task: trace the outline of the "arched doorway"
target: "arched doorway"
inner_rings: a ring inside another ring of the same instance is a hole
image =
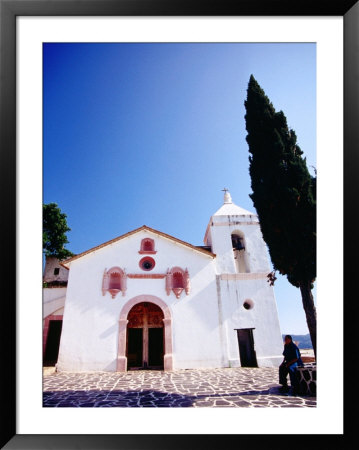
[[[142,302],[133,306],[128,314],[126,353],[127,359],[127,369],[134,369],[145,368],[154,369],[163,369],[164,343],[164,326],[163,322],[164,316],[163,312],[159,306],[149,302]]]
[[[123,307],[120,314],[119,323],[118,351],[117,364],[117,371],[123,372],[132,367],[144,367],[144,363],[147,362],[147,368],[151,362],[154,367],[163,367],[165,371],[173,370],[172,341],[172,321],[170,309],[166,303],[158,297],[150,295],[140,295],[128,301]],[[162,366],[155,365],[159,360],[162,364]],[[162,357],[161,354],[161,336],[162,338]],[[142,329],[142,331],[132,331],[138,329]],[[147,341],[144,340],[147,334]],[[141,363],[142,365],[135,365]]]

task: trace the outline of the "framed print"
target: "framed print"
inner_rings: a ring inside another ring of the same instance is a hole
[[[351,350],[343,346],[344,288],[354,297],[354,269],[343,271],[343,253],[352,254],[358,225],[355,216],[356,143],[358,131],[358,4],[355,0],[338,2],[201,2],[145,0],[121,1],[73,0],[37,1],[0,0],[1,28],[1,169],[3,225],[3,309],[1,329],[3,340],[2,448],[170,448],[234,445],[280,439],[287,433],[305,445],[306,439],[329,436],[340,444],[354,422],[348,416],[343,427],[343,356]],[[248,149],[243,150],[236,170],[232,149],[246,145],[245,130],[250,134],[258,120],[250,122],[250,88],[266,102],[288,114],[288,140],[293,139],[292,126],[306,158],[309,180],[318,179],[318,273],[314,288],[318,319],[317,353],[302,351],[309,395],[279,395],[276,386],[284,335],[291,330],[293,346],[305,320],[302,305],[277,313],[287,289],[275,299],[268,277],[269,257],[251,202],[234,197],[249,198]],[[47,233],[44,205],[54,210],[65,234],[73,228],[69,246],[64,238],[58,248],[75,253],[42,252],[41,236]],[[203,227],[200,203],[218,195],[224,203]],[[352,333],[355,302],[345,302],[345,331]],[[318,362],[318,393],[315,397],[316,382],[316,358]],[[224,172],[233,185],[225,187]],[[230,262],[223,242],[229,242]],[[198,221],[200,237],[192,231]],[[346,208],[345,230],[341,219]]]

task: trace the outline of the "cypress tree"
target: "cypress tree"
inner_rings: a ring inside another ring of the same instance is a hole
[[[271,102],[253,76],[250,76],[245,104],[246,110],[245,116],[247,135],[246,139],[249,147],[250,172],[252,192],[250,196],[257,211],[264,240],[267,244],[274,269],[287,277],[289,282],[300,289],[304,311],[314,350],[316,354],[316,311],[312,293],[313,283],[316,277],[316,177],[311,176],[306,165],[306,159],[302,157],[303,153],[298,145],[295,132],[288,128],[286,117],[282,111],[276,112]],[[268,276],[274,282],[275,272]]]

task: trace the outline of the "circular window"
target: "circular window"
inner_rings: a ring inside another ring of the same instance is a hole
[[[251,300],[250,299],[246,299],[243,304],[243,307],[247,310],[249,310],[253,308],[254,306],[254,302]]]
[[[148,271],[152,270],[155,266],[155,261],[153,258],[149,257],[145,257],[140,260],[139,265],[142,270]]]

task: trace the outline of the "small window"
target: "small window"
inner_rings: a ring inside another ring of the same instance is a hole
[[[110,274],[110,278],[109,289],[114,289],[121,290],[121,274],[118,272],[114,272]]]
[[[232,244],[233,250],[242,251],[240,250],[245,250],[243,239],[241,236],[234,234],[232,234]]]
[[[143,249],[145,251],[153,251],[153,243],[151,241],[147,240],[144,242]]]
[[[155,248],[155,243],[153,239],[149,238],[144,238],[146,239],[142,239],[141,243],[141,247],[139,253],[142,254],[154,254],[156,253]]]
[[[54,271],[54,275],[58,275],[60,270],[59,268],[55,268]]]
[[[182,273],[178,272],[174,272],[173,275],[173,288],[184,288],[184,282]]]
[[[235,266],[237,273],[244,273],[249,272],[248,256],[246,251],[246,247],[245,240],[243,232],[239,231],[236,231],[231,234],[231,239],[233,251]]]
[[[175,295],[177,299],[179,299],[183,290],[185,290],[187,296],[189,295],[190,289],[190,281],[187,267],[184,271],[181,267],[174,267],[170,269],[172,270],[168,270],[166,276],[166,289],[167,295],[170,295],[171,289]]]
[[[254,306],[254,302],[251,300],[250,299],[246,299],[244,303],[243,304],[244,309],[249,310],[253,308]]]
[[[107,291],[111,294],[113,300],[120,291],[124,297],[126,292],[127,286],[127,277],[126,272],[119,267],[113,267],[107,271],[106,268],[103,275],[102,286],[102,294],[105,295]]]
[[[155,261],[153,258],[149,257],[145,257],[140,260],[139,265],[142,270],[148,271],[152,270],[155,266]]]

